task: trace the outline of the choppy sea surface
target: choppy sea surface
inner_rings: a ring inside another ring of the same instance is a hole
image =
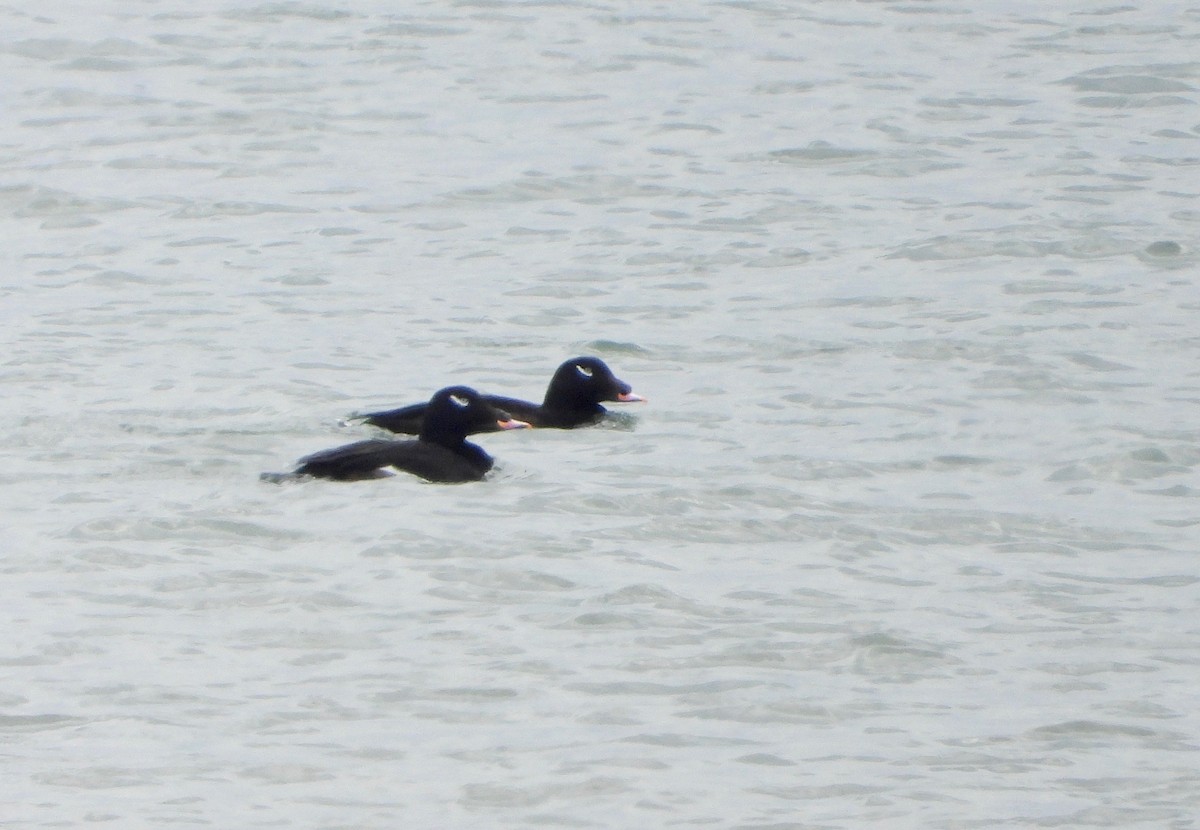
[[[1200,810],[1200,289],[1200,7],[1193,3],[987,0],[640,2],[220,2],[62,0],[0,6],[0,384],[0,585],[0,824],[6,827],[435,828],[1195,828]],[[648,399],[593,429],[482,436],[499,466],[485,483],[442,487],[412,479],[271,486],[257,479],[307,453],[370,435],[347,414],[417,401],[451,382],[537,399],[556,364],[575,354],[598,354]]]

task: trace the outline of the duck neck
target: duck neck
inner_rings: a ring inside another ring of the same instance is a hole
[[[544,409],[560,412],[567,412],[590,415],[598,415],[606,410],[598,403],[582,400],[576,396],[566,393],[558,393],[554,390],[548,390],[542,404]]]
[[[418,440],[434,443],[452,450],[456,450],[466,443],[466,435],[456,430],[451,430],[429,423],[428,418],[418,436]]]

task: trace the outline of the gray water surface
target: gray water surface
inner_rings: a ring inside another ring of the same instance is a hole
[[[796,2],[68,2],[0,8],[0,144],[3,545],[0,668],[0,823],[7,827],[563,828],[1194,828],[1200,811],[1200,568],[1198,257],[1200,242],[1200,10],[1186,3]],[[270,487],[257,474],[371,432],[343,421],[349,413],[418,401],[451,381],[536,399],[560,360],[595,353],[647,398],[596,429],[483,436],[499,466],[485,483],[439,487],[410,478]]]

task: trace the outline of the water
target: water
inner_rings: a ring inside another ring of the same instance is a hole
[[[713,2],[705,3],[62,3],[2,9],[4,278],[1,290],[5,523],[0,792],[5,827],[207,825],[221,827],[1193,827],[1200,808],[1197,528],[1197,296],[1200,14],[1189,4]],[[600,429],[485,436],[500,465],[489,482],[448,488],[411,480],[271,487],[256,478],[307,453],[364,436],[345,414],[411,402],[452,381],[536,398],[561,359],[597,353],[648,399]]]

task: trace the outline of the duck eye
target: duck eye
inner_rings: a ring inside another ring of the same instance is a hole
[[[575,369],[583,376],[590,379],[593,375],[593,371],[592,369],[579,364],[575,364]]]
[[[470,402],[467,398],[457,395],[451,394],[449,398],[452,403],[458,407],[464,409],[470,406]]]

